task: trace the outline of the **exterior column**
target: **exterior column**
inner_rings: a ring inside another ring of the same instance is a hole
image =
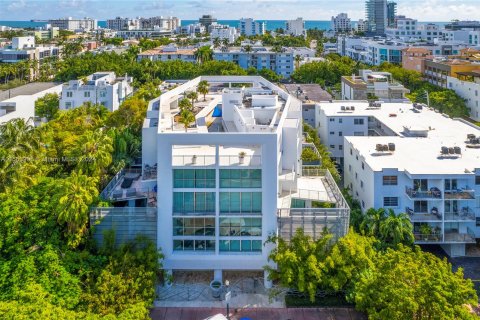
[[[264,273],[264,287],[267,289],[271,289],[272,287],[272,281],[268,279],[269,273],[269,272],[265,270]]]
[[[222,270],[220,269],[215,269],[214,272],[214,280],[221,281],[219,282],[223,283]]]
[[[172,286],[173,282],[173,271],[172,269],[169,269],[165,270],[165,278],[164,285],[166,288],[170,288]]]

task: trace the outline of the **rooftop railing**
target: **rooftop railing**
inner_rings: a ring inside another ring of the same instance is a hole
[[[172,158],[172,166],[216,166],[216,155],[173,155]],[[260,167],[262,164],[261,155],[247,155],[243,156],[237,155],[218,155],[219,166],[239,166]]]

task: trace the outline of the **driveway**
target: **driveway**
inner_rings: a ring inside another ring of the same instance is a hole
[[[366,316],[350,308],[260,308],[253,308],[251,309],[242,309],[235,312],[235,310],[230,310],[231,320],[238,320],[244,317],[254,320],[367,320]],[[202,320],[219,313],[225,314],[226,309],[208,308],[153,308],[150,315],[153,320]]]

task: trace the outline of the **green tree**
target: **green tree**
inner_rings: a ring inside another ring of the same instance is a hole
[[[464,279],[463,271],[460,267],[456,272],[452,272],[452,267],[446,260],[441,260],[429,253],[424,253],[417,246],[414,250],[400,245],[397,250],[388,249],[385,253],[378,255],[371,267],[361,273],[351,296],[358,310],[367,312],[369,319],[390,319],[394,320],[401,319],[473,319],[473,315],[468,315],[464,305],[478,305],[478,298],[471,281]]]
[[[387,215],[384,220],[381,224],[380,229],[380,236],[382,241],[391,245],[396,246],[400,243],[406,245],[413,245],[414,240],[413,230],[413,226],[408,215],[404,213],[395,214],[393,210],[389,208]]]
[[[203,46],[199,48],[198,48],[196,52],[195,51],[196,59],[200,64],[201,64],[205,62],[210,61],[213,59],[213,50],[208,46]]]
[[[186,132],[188,131],[188,127],[194,122],[195,122],[195,117],[193,113],[187,109],[183,109],[180,113],[179,117],[178,122],[184,125],[185,131]]]
[[[274,71],[270,69],[264,68],[262,68],[258,73],[259,75],[272,82],[278,82],[283,78],[279,75]]]
[[[201,82],[200,80],[197,90],[198,93],[203,95],[204,101],[206,101],[206,94],[208,94],[209,90],[209,85],[207,81],[206,80],[202,80]]]
[[[192,107],[196,106],[195,105],[195,101],[199,100],[198,99],[198,95],[196,91],[191,91],[187,93],[186,98],[190,99],[191,101]]]
[[[325,282],[322,265],[328,255],[330,249],[332,236],[325,232],[318,240],[314,240],[309,236],[304,234],[303,229],[298,229],[289,242],[278,236],[273,236],[269,238],[268,242],[277,245],[269,254],[269,260],[276,264],[277,268],[273,268],[269,266],[264,267],[269,273],[269,279],[275,281],[279,281],[282,286],[289,288],[294,288],[301,292],[308,294],[311,301],[315,301],[315,295],[317,291]]]
[[[47,93],[45,96],[35,101],[35,114],[40,117],[45,117],[48,121],[54,118],[57,114],[59,110],[59,98],[58,94],[54,93]]]
[[[310,148],[304,148],[302,151],[301,160],[306,163],[312,163],[320,160],[320,157]]]
[[[181,112],[185,111],[189,111],[192,112],[193,110],[193,106],[189,99],[183,98],[185,99],[180,100],[179,105],[180,110]]]

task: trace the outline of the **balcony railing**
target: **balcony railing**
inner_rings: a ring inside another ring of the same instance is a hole
[[[453,230],[445,230],[444,241],[444,242],[448,242],[469,243],[474,243],[476,242],[475,238],[475,234],[469,229],[471,228],[467,228],[467,233],[460,233],[456,230],[452,229]]]
[[[415,243],[436,243],[441,242],[443,241],[442,236],[441,234],[433,233],[430,234],[414,233]]]
[[[433,221],[437,221],[442,220],[442,215],[435,206],[429,211],[431,212],[416,212],[412,209],[408,207],[406,207],[405,212],[409,215],[410,219],[412,222]]]
[[[172,158],[172,166],[215,166],[216,162],[216,155],[173,155]],[[251,166],[260,167],[262,163],[260,155],[247,155],[243,156],[235,155],[222,155],[218,157],[220,167],[221,166]]]
[[[412,199],[442,199],[442,195],[441,191],[437,188],[432,188],[428,191],[422,190],[414,190],[413,188],[407,187],[406,188],[406,194]]]
[[[457,212],[453,212],[447,213],[445,215],[445,220],[448,221],[475,221],[475,213],[472,209],[468,207],[463,208]]]
[[[474,190],[462,189],[459,189],[455,190],[445,191],[445,199],[449,199],[466,200],[474,200],[475,198],[475,192]]]

